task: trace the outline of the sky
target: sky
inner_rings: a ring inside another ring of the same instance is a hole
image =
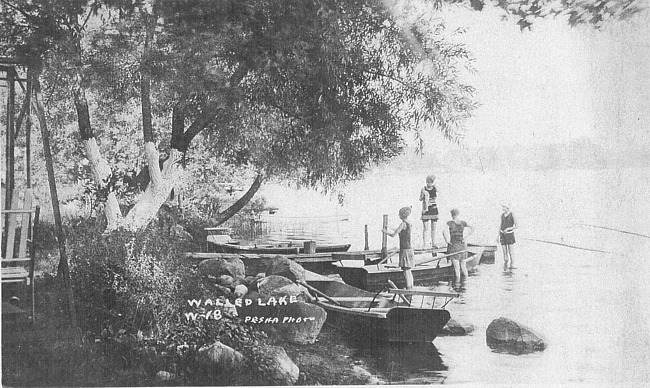
[[[445,10],[442,16],[449,30],[459,27],[466,27],[466,33],[457,38],[474,52],[477,74],[466,76],[467,82],[477,88],[477,96],[481,106],[467,125],[466,144],[470,147],[529,144],[562,143],[574,139],[588,137],[596,143],[621,149],[629,146],[650,148],[650,12],[646,11],[629,21],[622,21],[598,30],[585,26],[571,28],[562,20],[541,20],[529,31],[521,32],[514,22],[501,20],[502,11],[487,8],[482,12],[454,8]],[[427,145],[440,145],[440,136],[432,135]]]

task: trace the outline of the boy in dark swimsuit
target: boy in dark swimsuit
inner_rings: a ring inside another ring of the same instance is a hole
[[[409,222],[408,217],[411,213],[411,207],[404,207],[399,210],[398,214],[402,222],[395,230],[391,232],[386,229],[382,229],[383,232],[392,237],[399,233],[400,244],[399,259],[399,264],[404,274],[406,282],[406,289],[412,289],[414,284],[413,276],[411,270],[414,265],[414,251],[411,242],[411,236],[412,224]]]

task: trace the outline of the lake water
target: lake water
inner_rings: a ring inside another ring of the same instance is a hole
[[[516,233],[516,269],[504,272],[500,248],[493,265],[483,264],[467,279],[460,283],[442,282],[429,288],[441,291],[454,291],[462,293],[448,307],[454,319],[474,325],[474,334],[461,337],[438,337],[432,346],[367,348],[359,346],[357,356],[385,381],[398,384],[443,383],[448,384],[528,384],[644,385],[650,382],[650,292],[649,259],[650,238],[633,234],[650,235],[650,168],[629,169],[439,173],[441,226],[449,219],[449,209],[459,207],[463,219],[474,225],[476,233],[469,238],[470,242],[494,244],[503,200],[510,202],[520,226]],[[297,191],[278,186],[268,186],[260,192],[270,204],[279,208],[276,214],[263,217],[271,240],[279,241],[312,239],[320,243],[352,243],[352,250],[364,248],[364,227],[368,224],[370,249],[380,249],[382,214],[388,214],[391,227],[398,225],[397,210],[403,206],[413,206],[414,242],[420,243],[422,226],[417,217],[418,195],[428,171],[397,171],[387,168],[375,172],[345,188],[343,204],[309,191]],[[491,320],[507,317],[531,328],[547,341],[546,351],[525,355],[496,354],[486,345],[485,331]],[[389,238],[389,247],[397,247],[398,240]],[[443,241],[440,225],[437,241]]]

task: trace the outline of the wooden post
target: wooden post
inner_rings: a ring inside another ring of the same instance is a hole
[[[43,149],[52,203],[54,220],[57,233],[57,239],[60,255],[57,270],[57,275],[63,278],[64,285],[67,292],[69,312],[72,326],[76,329],[77,323],[76,312],[72,289],[67,255],[65,241],[65,232],[62,225],[62,220],[57,189],[56,185],[53,161],[50,144],[50,133],[47,125],[44,107],[42,101],[40,83],[38,79],[38,74],[32,74],[32,80],[34,107],[38,119],[43,143]]]
[[[304,244],[304,253],[307,254],[315,254],[316,252],[316,242],[314,241],[305,241]]]
[[[14,154],[15,144],[14,129],[15,107],[14,103],[15,95],[15,75],[14,70],[15,68],[7,66],[6,70],[7,78],[8,96],[7,94],[6,134],[6,161],[5,194],[5,209],[11,209],[13,192],[15,185],[15,178],[14,174],[15,158]]]
[[[379,256],[383,259],[387,257],[387,234],[382,232],[382,241],[381,256]],[[383,215],[383,225],[382,230],[385,230],[388,226],[388,215]]]
[[[368,226],[366,223],[365,228],[365,241],[364,250],[369,250],[369,241],[368,230]]]

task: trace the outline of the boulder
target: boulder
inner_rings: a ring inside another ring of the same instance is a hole
[[[215,259],[207,259],[200,262],[198,268],[199,273],[206,276],[217,278],[222,275],[226,275],[234,277],[245,277],[245,267],[243,261],[238,258],[223,259],[217,258]]]
[[[258,284],[258,289],[260,293],[265,294],[271,295],[274,290],[279,289],[285,286],[290,285],[294,285],[293,281],[285,277],[276,275],[270,275],[262,279]]]
[[[295,284],[289,284],[269,291],[272,296],[298,296],[306,292],[306,289],[302,286]]]
[[[169,372],[165,371],[158,371],[156,375],[156,380],[159,381],[167,381],[171,380],[175,378],[175,375]]]
[[[184,240],[191,241],[193,240],[193,236],[185,230],[185,229],[182,225],[176,224],[177,225],[173,225],[170,229],[170,236],[172,237],[179,238]]]
[[[232,285],[234,281],[234,279],[232,276],[224,274],[221,274],[217,279],[217,284],[221,285],[222,286],[228,287]]]
[[[298,381],[299,375],[299,368],[288,356],[282,347],[272,346],[267,346],[260,349],[262,356],[267,360],[269,369],[270,369],[268,375],[269,383],[273,385],[293,385]]]
[[[234,292],[236,297],[240,298],[247,294],[248,293],[248,289],[245,285],[241,284],[235,286]]]
[[[244,355],[230,347],[219,342],[216,342],[212,345],[203,347],[199,349],[199,359],[202,363],[213,365],[217,371],[224,372],[240,370],[245,367],[245,359]]]
[[[363,381],[365,385],[379,385],[382,383],[379,379],[363,368],[355,364],[352,368],[352,372],[359,380]]]
[[[467,335],[473,332],[475,328],[472,324],[457,321],[452,318],[448,322],[445,326],[439,336],[462,336]]]
[[[278,323],[261,324],[259,327],[268,334],[277,338],[283,340],[296,344],[314,344],[327,318],[327,314],[325,310],[319,306],[312,304],[299,301],[285,306],[278,307],[276,313],[279,319]]]
[[[543,339],[529,328],[507,318],[500,317],[491,322],[486,331],[486,339],[487,345],[495,351],[516,354],[521,354],[544,350],[546,345]]]
[[[275,256],[269,263],[266,270],[266,275],[277,275],[285,277],[292,281],[296,281],[296,280],[301,282],[305,280],[305,272],[304,268],[295,262],[284,257],[280,256]]]

